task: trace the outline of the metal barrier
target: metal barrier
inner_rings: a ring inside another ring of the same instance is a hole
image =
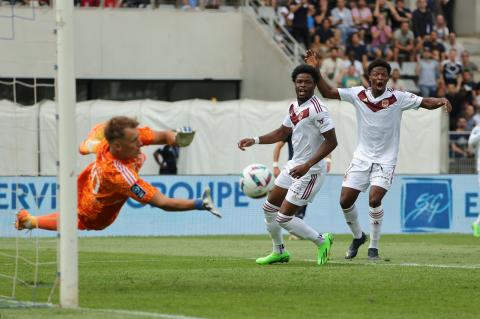
[[[477,170],[477,163],[474,150],[468,146],[468,140],[470,133],[469,131],[461,132],[453,131],[449,131],[449,174],[475,174]]]

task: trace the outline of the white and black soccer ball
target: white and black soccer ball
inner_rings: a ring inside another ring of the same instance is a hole
[[[266,196],[269,191],[271,191],[274,185],[274,177],[272,173],[266,165],[260,164],[251,164],[243,170],[240,182],[240,186],[243,193],[247,196],[251,198],[260,198]]]

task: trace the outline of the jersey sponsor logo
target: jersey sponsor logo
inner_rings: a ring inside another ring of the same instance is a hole
[[[401,223],[403,231],[410,232],[438,231],[443,230],[447,231],[451,228],[452,222],[452,196],[451,179],[423,178],[402,178],[402,190]]]
[[[365,90],[363,90],[358,93],[358,97],[371,111],[376,112],[387,108],[394,104],[397,100],[396,96],[392,94],[390,97],[383,99],[383,100],[376,103],[371,102],[368,98]]]
[[[135,194],[138,198],[143,199],[146,194],[146,191],[139,186],[138,184],[134,184],[131,188],[130,190]]]

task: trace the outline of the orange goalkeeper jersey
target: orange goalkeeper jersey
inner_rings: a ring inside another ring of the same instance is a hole
[[[125,202],[130,198],[144,204],[150,201],[157,190],[137,175],[145,160],[145,156],[142,152],[137,158],[130,160],[118,160],[110,153],[108,144],[103,135],[104,123],[93,128],[88,137],[80,147],[80,154],[96,153],[96,160],[87,166],[78,178],[78,223],[79,229],[101,230],[113,223]],[[149,127],[138,128],[140,138],[142,145],[150,145],[153,140],[153,132]]]

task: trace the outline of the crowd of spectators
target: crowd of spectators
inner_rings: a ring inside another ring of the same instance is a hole
[[[477,65],[470,60],[470,54],[457,39],[453,27],[452,15],[454,0],[440,0],[436,1],[418,0],[413,11],[406,7],[403,0],[390,1],[382,0],[270,0],[265,4],[273,6],[282,26],[306,49],[317,51],[323,59],[320,72],[332,87],[349,87],[355,85],[367,85],[365,71],[369,62],[376,58],[383,58],[390,62],[393,70],[389,85],[400,90],[413,89],[406,86],[406,81],[413,81],[416,93],[426,97],[446,97],[452,104],[453,110],[450,114],[450,130],[457,133],[452,134],[451,157],[467,157],[473,154],[466,146],[465,135],[476,125],[480,124],[480,84],[475,81],[474,74],[479,70]],[[411,74],[402,74],[402,67],[405,63],[413,69]]]

